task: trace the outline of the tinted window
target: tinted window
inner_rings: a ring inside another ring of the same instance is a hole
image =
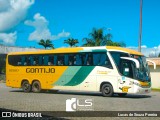
[[[126,76],[127,77],[133,78],[133,73],[132,66],[132,62],[131,61],[123,60],[122,61],[121,65],[122,63],[121,67],[122,66],[120,71],[122,75]]]
[[[9,64],[16,66],[19,65],[21,65],[21,57],[19,56],[14,55],[16,56],[9,56],[8,58],[9,62],[8,60]]]
[[[121,64],[121,60],[120,57],[128,57],[130,56],[126,53],[118,52],[111,51],[113,52],[110,52],[110,53],[112,56],[117,66],[119,66]]]
[[[111,67],[111,64],[108,57],[106,53],[77,53],[72,54],[52,54],[46,55],[48,54],[32,55],[10,55],[8,61],[9,59],[9,64],[16,66],[46,66],[50,65],[57,66],[106,66]]]
[[[96,66],[105,66],[109,68],[113,68],[112,67],[111,63],[106,53],[94,53],[93,56],[93,64]]]
[[[64,62],[64,55],[58,55],[58,60],[57,58],[58,62],[57,65],[61,66],[65,65]]]

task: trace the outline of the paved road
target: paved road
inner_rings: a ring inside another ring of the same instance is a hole
[[[90,98],[94,100],[93,105],[94,103],[94,111],[160,111],[160,92],[151,92],[150,94],[142,95],[128,95],[125,97],[119,97],[115,95],[116,96],[110,97],[102,97],[100,93],[89,93],[89,94],[77,92],[68,92],[60,91],[57,93],[52,92],[36,93],[25,93],[20,89],[10,88],[6,87],[4,83],[0,83],[0,108],[22,111],[65,111],[66,104],[66,100],[72,98],[85,99]]]

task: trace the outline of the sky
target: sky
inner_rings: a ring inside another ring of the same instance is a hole
[[[30,47],[43,48],[38,43],[40,39],[50,39],[54,45],[55,48],[64,47],[68,47],[68,45],[64,44],[64,40],[70,38],[74,38],[79,40],[78,47],[85,43],[81,40],[89,35],[88,34],[92,31],[92,28],[104,28],[104,33],[106,34],[110,32],[113,36],[112,40],[116,42],[123,41],[128,48],[137,49],[138,44],[139,32],[140,5],[140,0],[0,0],[0,44],[12,46],[26,47]],[[154,55],[160,53],[160,6],[160,0],[143,0],[143,8],[142,31],[142,52],[145,52],[148,56],[149,54]],[[107,31],[109,27],[111,30]]]

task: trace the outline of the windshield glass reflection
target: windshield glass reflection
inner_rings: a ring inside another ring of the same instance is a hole
[[[134,58],[135,58],[139,61],[140,65],[140,68],[139,69],[135,69],[135,77],[140,80],[143,81],[150,81],[150,73],[149,68],[147,63],[146,58],[145,56],[134,56]]]

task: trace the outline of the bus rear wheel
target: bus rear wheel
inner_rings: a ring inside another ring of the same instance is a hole
[[[113,96],[113,87],[109,84],[106,84],[102,85],[102,90],[101,88],[102,94],[104,97],[108,97]]]
[[[31,90],[31,86],[28,81],[24,81],[22,84],[22,88],[24,92],[30,92]]]
[[[32,91],[36,93],[41,92],[41,85],[39,81],[34,81],[32,85]]]

